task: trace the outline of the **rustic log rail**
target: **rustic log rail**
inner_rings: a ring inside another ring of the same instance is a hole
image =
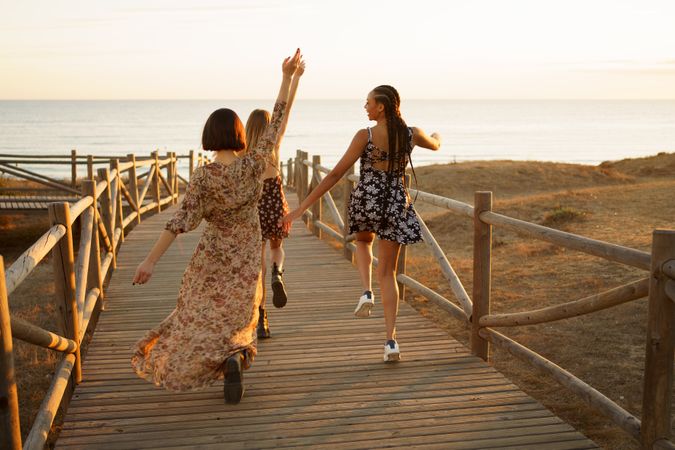
[[[38,183],[46,188],[50,193],[55,191],[69,194],[74,197],[79,197],[81,191],[77,189],[78,181],[78,166],[86,165],[86,177],[82,175],[82,179],[94,179],[95,169],[107,165],[111,170],[115,168],[115,160],[119,163],[118,173],[133,171],[135,175],[137,168],[150,168],[149,172],[136,177],[136,181],[149,175],[148,179],[152,181],[153,176],[157,176],[163,186],[169,190],[175,190],[176,186],[171,186],[180,180],[185,184],[189,181],[179,174],[177,168],[178,160],[188,160],[188,173],[192,173],[194,168],[206,164],[209,160],[203,153],[191,150],[185,155],[177,155],[173,152],[168,152],[164,158],[158,158],[162,162],[161,167],[168,167],[166,174],[154,170],[156,163],[155,152],[149,156],[141,156],[129,155],[125,156],[105,155],[86,155],[78,154],[77,150],[72,150],[70,155],[36,155],[14,154],[0,154],[0,172],[18,178]],[[71,173],[69,182],[44,175],[25,166],[59,165],[69,167]],[[135,182],[130,190],[121,185],[122,192],[128,204],[133,205],[133,209],[137,211],[135,199],[129,198],[131,193],[135,188]],[[48,203],[57,201],[49,198],[35,199],[24,198],[20,199],[11,198],[14,203],[27,203],[33,201]],[[14,188],[0,188],[0,192],[36,191],[36,189]],[[144,198],[147,188],[139,198]],[[166,165],[171,160],[170,166]]]
[[[89,179],[82,180],[79,200],[73,204],[62,202],[49,204],[51,228],[33,244],[6,270],[0,255],[0,327],[3,350],[0,361],[0,446],[12,450],[22,448],[12,345],[12,337],[63,353],[64,357],[57,366],[51,383],[23,445],[23,449],[43,449],[59,406],[67,404],[73,388],[81,379],[81,360],[80,349],[84,338],[100,309],[105,295],[104,286],[116,266],[115,256],[130,224],[140,222],[143,214],[149,211],[160,211],[165,204],[177,203],[179,182],[188,183],[176,172],[178,158],[189,158],[190,172],[208,162],[207,158],[192,151],[188,156],[178,156],[174,153],[167,153],[162,159],[156,151],[149,157],[127,156],[125,161],[115,158],[89,156],[80,157],[73,151],[70,163],[73,168],[73,186],[60,185],[69,193],[76,184],[76,164],[108,163],[111,168],[99,168],[97,181],[93,176],[93,170],[89,170]],[[35,268],[51,251],[53,260],[56,289],[55,301],[59,315],[60,331],[53,332],[11,316],[7,299]],[[19,162],[15,155],[0,155],[0,170],[5,171],[5,165]],[[144,187],[139,190],[137,168],[150,168]],[[75,248],[71,231],[79,218],[80,238],[79,247]],[[54,163],[54,157],[36,156],[29,160]],[[145,196],[152,186],[155,197],[144,205]],[[24,178],[41,178],[19,171],[14,171]],[[58,181],[42,180],[43,184],[52,185]],[[122,201],[123,196],[127,201],[127,212]],[[21,162],[30,158],[22,156]]]
[[[405,253],[399,260],[397,279],[399,284],[428,299],[451,316],[471,326],[471,352],[487,361],[491,344],[506,350],[532,366],[548,374],[591,406],[602,413],[633,438],[641,443],[643,449],[675,449],[671,434],[671,406],[675,333],[675,230],[654,230],[650,253],[538,225],[492,212],[492,192],[476,192],[474,206],[452,199],[413,189],[408,190],[419,201],[445,209],[459,216],[472,219],[474,224],[473,300],[467,293],[444,252],[420,218],[424,241],[434,255],[458,305],[405,273]],[[642,415],[641,420],[574,375],[526,347],[496,331],[492,327],[511,327],[556,321],[602,310],[649,296],[649,305]],[[495,225],[528,237],[648,271],[650,276],[588,297],[537,310],[505,314],[490,314],[492,229]],[[353,184],[359,180],[352,167],[343,178],[343,210],[341,215],[329,190],[304,215],[305,224],[321,239],[325,234],[342,245],[345,257],[351,261],[356,248],[348,231],[346,207]],[[295,159],[288,159],[285,187],[296,191],[300,203],[331,169],[321,165],[320,157],[298,150]],[[332,223],[325,221],[322,215],[324,201]]]

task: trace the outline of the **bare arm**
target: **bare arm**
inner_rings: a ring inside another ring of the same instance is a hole
[[[290,115],[290,112],[294,101],[301,76],[304,74],[305,66],[304,60],[300,59],[298,66],[293,76],[290,87],[290,91],[288,95],[288,100],[286,110],[276,141],[274,155],[277,166],[278,167],[279,160],[280,146],[285,133]]]
[[[155,265],[166,251],[169,248],[176,238],[176,234],[168,230],[164,230],[158,239],[148,255],[142,263],[138,266],[133,280],[133,284],[143,284],[150,280]]]
[[[413,142],[415,146],[419,146],[425,148],[435,151],[439,149],[441,145],[441,139],[439,133],[433,133],[429,136],[421,129],[416,127],[412,127],[413,133]]]
[[[307,208],[308,208],[318,199],[330,189],[343,177],[346,172],[360,157],[368,141],[367,131],[365,129],[357,131],[349,147],[339,162],[324,178],[319,184],[304,200],[298,208],[292,211],[282,219],[283,223],[288,224],[302,215]]]

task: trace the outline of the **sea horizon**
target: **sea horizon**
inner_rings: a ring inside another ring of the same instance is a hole
[[[604,161],[646,156],[675,151],[675,100],[661,99],[410,99],[402,99],[401,112],[408,125],[422,128],[428,133],[439,132],[444,140],[438,153],[416,148],[412,155],[415,166],[478,160],[527,160],[598,165]],[[74,148],[81,154],[124,156],[129,153],[143,155],[157,149],[161,152],[174,151],[180,154],[200,150],[202,127],[209,113],[225,106],[236,111],[244,124],[250,111],[256,108],[272,109],[273,99],[139,99],[21,100],[0,100],[0,153],[9,154],[23,153],[67,155]],[[281,156],[284,161],[295,156],[297,149],[320,155],[324,166],[333,167],[346,150],[356,131],[374,124],[368,121],[363,109],[364,99],[302,99],[293,106],[286,135],[282,143]],[[67,175],[65,169],[44,167],[45,173]]]

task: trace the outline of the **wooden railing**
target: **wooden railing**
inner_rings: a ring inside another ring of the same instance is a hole
[[[455,298],[456,303],[406,274],[406,249],[402,247],[397,269],[397,278],[403,299],[406,288],[426,298],[451,316],[466,323],[471,329],[471,352],[487,361],[491,344],[504,349],[529,364],[543,371],[611,420],[642,445],[643,449],[675,449],[671,436],[671,404],[673,384],[673,357],[675,334],[675,230],[654,230],[651,254],[641,251],[561,231],[509,217],[492,211],[492,192],[476,192],[473,205],[410,188],[417,200],[444,209],[474,222],[473,292],[469,296],[441,248],[420,216],[420,224],[425,244],[430,248]],[[641,420],[585,382],[537,353],[493,329],[556,321],[590,313],[642,298],[647,296],[649,300],[642,412]],[[490,314],[492,229],[496,226],[535,239],[648,271],[645,277],[601,293],[558,305],[531,311],[503,314]],[[351,261],[356,248],[349,233],[346,210],[353,184],[359,180],[352,167],[343,178],[343,213],[339,211],[329,190],[302,218],[318,238],[327,235],[342,245],[345,257]],[[301,202],[331,170],[321,165],[320,157],[298,150],[296,158],[289,160],[286,169],[286,187],[294,190]],[[323,219],[323,201],[327,207],[333,226]],[[373,264],[377,266],[377,258],[373,258]]]
[[[28,180],[43,185],[46,189],[59,191],[78,196],[81,192],[77,189],[78,171],[78,166],[86,166],[86,179],[93,179],[96,167],[102,165],[110,165],[111,170],[113,161],[117,160],[121,161],[125,160],[123,156],[89,155],[80,155],[76,150],[72,150],[70,155],[33,155],[11,154],[0,154],[0,171],[14,177]],[[47,176],[27,167],[31,167],[36,165],[65,166],[70,169],[70,180],[66,181]],[[190,150],[188,155],[177,155],[169,151],[163,161],[171,155],[178,160],[183,159],[188,159],[188,173],[192,173],[195,168],[208,162],[208,158],[200,152]],[[138,157],[137,162],[146,164],[138,167],[149,167],[154,159],[154,153],[150,156]],[[186,179],[175,170],[175,176],[187,183]],[[16,191],[16,188],[0,188],[0,192],[7,191]],[[123,167],[130,162],[130,155],[127,155],[126,162],[122,162]]]
[[[63,358],[56,369],[51,383],[23,445],[23,449],[42,449],[48,437],[53,420],[60,405],[67,405],[74,385],[82,380],[80,349],[86,332],[94,323],[102,304],[106,281],[116,266],[116,254],[130,225],[141,222],[143,213],[161,211],[164,206],[177,202],[179,181],[188,182],[176,172],[178,156],[172,152],[161,158],[156,151],[148,158],[137,158],[132,153],[123,161],[111,159],[110,168],[99,168],[97,181],[89,172],[90,179],[81,181],[80,199],[75,203],[51,203],[48,210],[51,228],[32,245],[5,271],[4,259],[0,255],[0,324],[2,347],[0,366],[0,447],[14,450],[22,447],[12,344],[12,337],[39,346],[63,353]],[[7,299],[51,250],[52,254],[54,279],[56,287],[55,301],[61,329],[58,333],[47,330],[11,315]],[[201,165],[209,161],[199,154],[197,160],[190,152],[190,174],[196,165]],[[80,236],[77,250],[73,241],[73,226],[79,218]]]

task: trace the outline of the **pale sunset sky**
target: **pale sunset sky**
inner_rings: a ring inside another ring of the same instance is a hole
[[[409,98],[482,99],[539,99],[614,98],[675,99],[675,1],[591,0],[447,0],[383,1],[345,0],[328,2],[319,0],[145,1],[33,1],[0,0],[0,99],[270,99],[276,94],[281,60],[299,46],[306,57],[308,69],[303,82],[303,99],[363,98],[375,84],[393,84]]]

